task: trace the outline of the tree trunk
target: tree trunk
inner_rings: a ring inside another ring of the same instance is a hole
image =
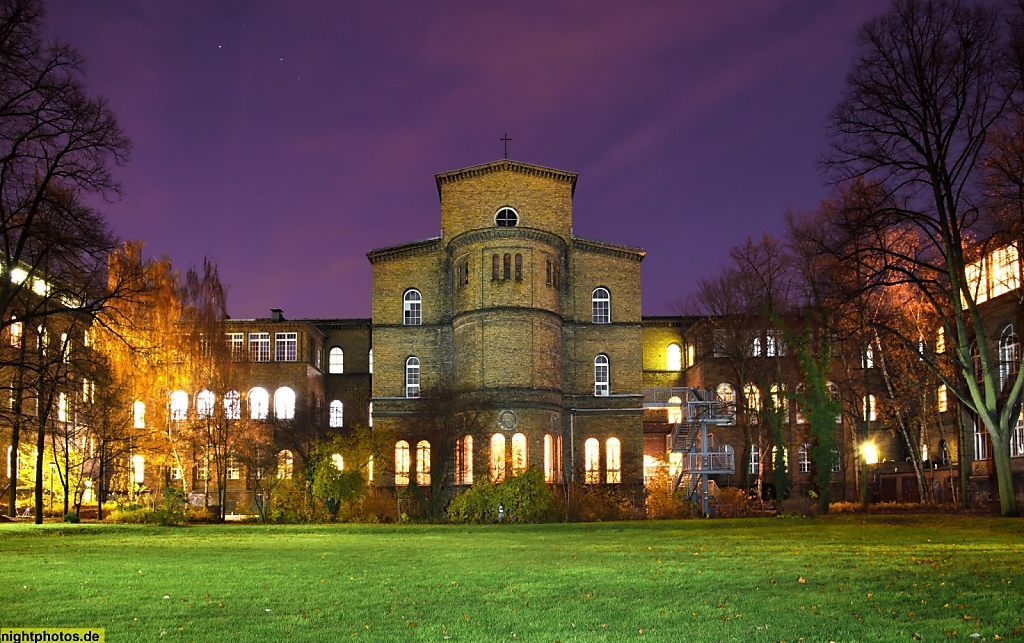
[[[994,432],[990,432],[993,449],[993,458],[1000,502],[1000,512],[1005,517],[1015,517],[1019,516],[1013,482],[1009,451],[1009,432],[1003,432],[998,437]]]

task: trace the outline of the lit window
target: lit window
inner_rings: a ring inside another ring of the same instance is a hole
[[[133,405],[133,427],[136,429],[145,429],[145,404],[141,401],[135,401]]]
[[[371,428],[373,427],[373,404],[371,401],[368,406],[368,427]]]
[[[686,367],[692,367],[695,363],[695,345],[691,343],[687,345],[686,356]]]
[[[863,398],[863,419],[869,421],[874,421],[877,419],[876,406],[876,398],[872,393]]]
[[[785,356],[784,344],[777,330],[768,330],[766,337],[766,356],[770,357],[779,356]]]
[[[422,486],[429,486],[431,483],[431,447],[429,441],[423,440],[417,443],[416,450],[416,468],[417,466],[416,477],[417,485]]]
[[[281,450],[277,456],[277,477],[280,479],[288,479],[293,476],[294,462],[294,458],[293,453],[289,450]]]
[[[518,475],[526,470],[527,464],[527,443],[526,436],[521,433],[515,433],[512,438],[512,456],[511,461],[512,471],[512,475]]]
[[[833,464],[831,470],[834,473],[842,471],[842,459],[840,451],[838,447],[833,449]]]
[[[297,361],[297,332],[280,332],[275,334],[275,361],[282,362],[292,362]]]
[[[787,400],[785,389],[778,384],[773,384],[770,388],[770,394],[773,410],[782,412],[784,422],[789,422],[789,416]]]
[[[494,433],[491,438],[490,451],[490,467],[491,481],[495,483],[503,481],[505,477],[505,436],[499,433]]]
[[[937,408],[938,412],[943,413],[948,411],[948,406],[947,387],[944,383],[938,386],[937,395]]]
[[[594,365],[594,396],[607,396],[610,394],[609,369],[609,361],[607,355],[599,355],[595,358]]]
[[[249,414],[251,419],[262,420],[268,418],[269,406],[269,393],[264,389],[260,387],[256,387],[249,391],[247,397],[249,405]]]
[[[367,467],[368,481],[373,483],[374,479],[374,457],[372,453],[368,459]]]
[[[66,394],[62,391],[58,396],[58,416],[57,418],[59,422],[68,422],[68,403]]]
[[[744,386],[743,390],[746,412],[751,415],[759,413],[762,407],[760,390],[754,383],[749,383]]]
[[[329,350],[328,369],[329,374],[340,374],[344,373],[344,356],[343,349],[339,347],[334,347]]]
[[[239,420],[241,417],[241,403],[240,393],[235,390],[227,392],[224,396],[224,404],[225,418],[229,420]]]
[[[751,356],[758,357],[762,356],[762,342],[760,337],[753,337],[751,351]]]
[[[278,419],[287,420],[294,419],[295,413],[295,405],[296,397],[294,391],[288,387],[281,387],[274,393],[274,407],[275,415]]]
[[[606,288],[600,287],[594,290],[592,296],[592,322],[596,324],[605,324],[610,323],[610,293]]]
[[[760,457],[759,446],[755,444],[750,445],[749,474],[758,474],[760,470]]]
[[[410,398],[418,398],[420,394],[420,363],[417,357],[410,357],[406,360],[405,397]]]
[[[874,368],[875,364],[874,355],[874,348],[870,345],[868,345],[865,350],[863,354],[862,363],[862,367],[866,369]]]
[[[83,400],[85,403],[92,404],[95,400],[95,380],[83,379]]]
[[[407,486],[409,482],[410,456],[410,451],[408,442],[401,440],[396,443],[395,452],[395,486]]]
[[[374,361],[373,356],[373,349],[368,350],[368,373],[373,374]]]
[[[244,333],[238,332],[225,333],[226,340],[231,356],[232,361],[236,362],[243,361],[244,357]]]
[[[675,343],[670,343],[667,348],[667,370],[672,371],[678,371],[682,370],[682,351],[680,345]]]
[[[545,482],[550,483],[554,483],[554,444],[553,437],[549,434],[545,434],[543,439],[544,459],[544,472]]]
[[[253,362],[270,362],[270,338],[269,333],[249,333],[249,360]]]
[[[810,449],[810,445],[805,443],[798,448],[798,469],[800,473],[811,473]]]
[[[784,471],[788,470],[788,449],[783,448],[781,453],[782,463],[781,469]],[[779,452],[778,447],[773,446],[771,453],[772,459],[771,461],[774,468]]]
[[[71,344],[67,333],[61,333],[60,348],[62,360],[63,363],[70,363],[71,351]]]
[[[991,277],[991,286],[990,297],[996,297],[1020,288],[1020,272],[1017,246],[1009,245],[994,251],[990,256],[991,263],[989,272]]]
[[[600,464],[599,460],[600,454],[600,445],[597,439],[590,438],[585,441],[584,448],[585,461],[584,484],[596,484],[600,483]]]
[[[238,480],[241,478],[240,473],[240,466],[238,462],[234,457],[229,457],[227,464],[227,480]]]
[[[344,460],[342,455],[334,452],[331,456],[332,465],[339,471],[344,471]]]
[[[10,345],[14,347],[21,347],[23,323],[19,321],[15,321],[16,318],[12,317],[12,320],[9,326]]]
[[[139,455],[135,455],[131,457],[132,467],[132,477],[135,484],[140,485],[144,483],[145,479],[145,461],[143,456]]]
[[[943,354],[945,351],[945,333],[943,327],[939,327],[937,331],[936,344],[935,352],[938,354]]]
[[[667,420],[669,424],[678,424],[683,422],[682,399],[678,396],[673,396],[668,399]]]
[[[188,405],[188,396],[186,391],[178,390],[171,393],[170,400],[170,419],[177,421],[185,420],[187,415]]]
[[[473,484],[473,436],[467,434],[457,441],[456,448],[456,471],[457,477],[456,484],[465,485],[469,485]]]
[[[989,458],[988,447],[989,438],[987,430],[981,425],[976,422],[974,426],[974,442],[975,460],[985,460]]]
[[[1001,334],[998,347],[999,351],[999,384],[1000,388],[1004,388],[1010,380],[1015,377],[1019,369],[1021,348],[1019,339],[1015,332],[1012,324],[1005,326]]]
[[[716,389],[716,394],[719,402],[723,403],[725,407],[723,410],[729,411],[730,425],[735,423],[736,394],[734,387],[729,383],[720,383]]]
[[[406,291],[404,296],[403,311],[404,315],[403,320],[404,325],[421,325],[422,321],[422,298],[420,292],[414,289]]]
[[[517,226],[519,217],[516,211],[510,207],[503,207],[495,213],[495,222],[498,227],[513,227]]]
[[[196,413],[201,418],[208,418],[213,416],[215,401],[215,397],[213,393],[207,389],[197,394],[196,401]]]
[[[621,445],[618,439],[613,437],[606,440],[606,482],[609,484],[616,484],[621,483]]]
[[[170,480],[182,480],[183,474],[181,467],[177,465],[172,465],[170,468]]]
[[[1011,434],[1010,443],[1010,457],[1016,457],[1024,456],[1024,411],[1023,409]]]
[[[329,410],[329,426],[333,428],[343,427],[343,403],[339,400],[334,400],[330,403]]]
[[[205,461],[197,461],[193,469],[193,472],[196,480],[201,481],[209,480],[209,472],[208,463]]]

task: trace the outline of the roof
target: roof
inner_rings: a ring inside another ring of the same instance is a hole
[[[474,166],[435,175],[439,198],[441,194],[442,185],[492,173],[506,171],[542,177],[567,183],[571,186],[571,193],[574,194],[577,178],[577,174],[551,168],[529,164],[507,159],[503,159],[486,164]]]

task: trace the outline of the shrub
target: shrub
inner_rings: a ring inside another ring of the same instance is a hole
[[[188,523],[209,524],[219,522],[219,516],[206,507],[189,507],[186,512],[186,520]]]
[[[136,507],[130,508],[119,508],[114,510],[105,518],[105,522],[124,524],[145,524],[151,511],[148,507]]]
[[[493,484],[487,476],[453,499],[449,504],[447,510],[449,520],[458,523],[495,523],[502,520],[531,523],[551,520],[554,516],[555,503],[553,494],[545,482],[542,473],[535,469],[529,469],[519,475],[507,479],[499,484]],[[504,515],[499,515],[499,505],[504,509]]]
[[[641,512],[634,504],[632,495],[618,488],[602,485],[584,485],[572,484],[567,487],[560,509],[567,521],[594,522],[638,519],[643,517]]]
[[[743,517],[755,515],[760,511],[760,503],[748,495],[742,488],[736,487],[719,487],[715,495],[718,508],[718,515],[724,517]]]
[[[79,516],[77,512],[72,510],[64,514],[63,518],[63,522],[75,524],[80,522]]]
[[[355,501],[347,503],[342,507],[338,519],[347,522],[374,523],[389,523],[398,522],[399,516],[396,496],[383,490],[372,489],[363,497]]]

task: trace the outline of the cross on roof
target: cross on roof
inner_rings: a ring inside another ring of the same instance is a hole
[[[507,136],[506,132],[503,137],[504,138],[498,139],[504,142],[504,158],[507,160],[508,157],[507,144],[512,139]]]

